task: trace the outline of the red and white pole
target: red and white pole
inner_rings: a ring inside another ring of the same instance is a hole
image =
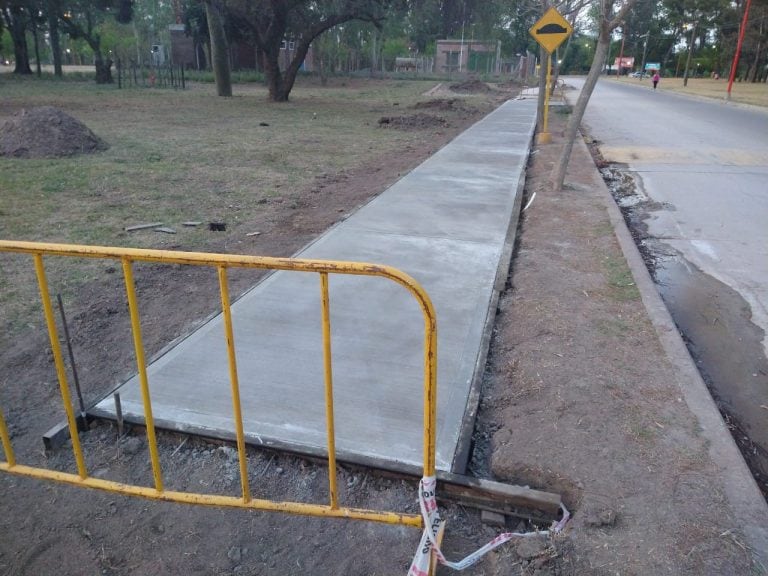
[[[726,99],[727,100],[731,100],[731,90],[734,81],[743,40],[745,34],[751,0],[747,0],[739,34],[737,46],[733,62],[730,73]]]

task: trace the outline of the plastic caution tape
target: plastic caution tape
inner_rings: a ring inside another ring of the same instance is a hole
[[[408,572],[408,576],[428,576],[432,550],[440,563],[455,570],[463,570],[475,564],[487,553],[514,538],[522,538],[554,534],[562,531],[570,517],[568,510],[561,504],[563,515],[562,519],[553,523],[549,530],[522,533],[518,532],[502,533],[482,547],[459,561],[455,562],[448,561],[441,551],[438,543],[437,536],[445,521],[440,518],[436,500],[436,491],[437,481],[435,476],[421,478],[419,489],[419,499],[420,507],[425,526],[418,548]]]

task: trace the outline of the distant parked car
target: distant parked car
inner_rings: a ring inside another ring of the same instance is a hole
[[[630,76],[636,78],[645,78],[649,77],[649,73],[637,71],[632,73],[631,72]]]

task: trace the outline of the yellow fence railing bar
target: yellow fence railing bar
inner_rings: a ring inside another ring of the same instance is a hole
[[[157,500],[203,505],[256,509],[302,515],[356,519],[420,527],[423,519],[418,515],[340,506],[338,501],[333,402],[333,385],[330,318],[329,274],[376,276],[385,278],[404,286],[417,300],[424,316],[423,443],[423,476],[435,475],[437,338],[435,312],[429,296],[412,277],[392,267],[366,263],[187,252],[10,241],[0,241],[0,252],[30,254],[33,259],[58,380],[68,424],[76,466],[77,474],[27,466],[17,462],[4,416],[0,406],[0,437],[5,457],[0,463],[0,469],[9,473]],[[282,502],[252,498],[249,486],[246,451],[227,273],[228,268],[266,269],[315,273],[319,274],[329,479],[329,504]],[[158,451],[138,305],[133,277],[133,262],[145,262],[213,267],[217,269],[228,359],[241,485],[240,497],[165,490]],[[143,405],[154,487],[131,485],[92,477],[88,474],[81,445],[44,266],[44,256],[78,257],[117,260],[122,265]]]

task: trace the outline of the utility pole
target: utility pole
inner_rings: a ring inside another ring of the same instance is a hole
[[[619,78],[622,74],[623,65],[623,61],[624,45],[626,36],[625,31],[625,25],[626,24],[622,23],[622,39],[619,57],[618,64],[618,70],[617,74]]]
[[[693,49],[693,44],[695,36],[697,24],[697,21],[694,21],[692,29],[691,37],[688,48],[688,53],[684,72],[683,83],[684,87],[687,87],[688,78],[690,65]]]
[[[645,66],[647,49],[648,41],[650,32],[647,32],[645,35],[641,36],[644,40],[644,46],[641,66],[639,80],[643,81],[642,80],[643,74],[645,70]]]

